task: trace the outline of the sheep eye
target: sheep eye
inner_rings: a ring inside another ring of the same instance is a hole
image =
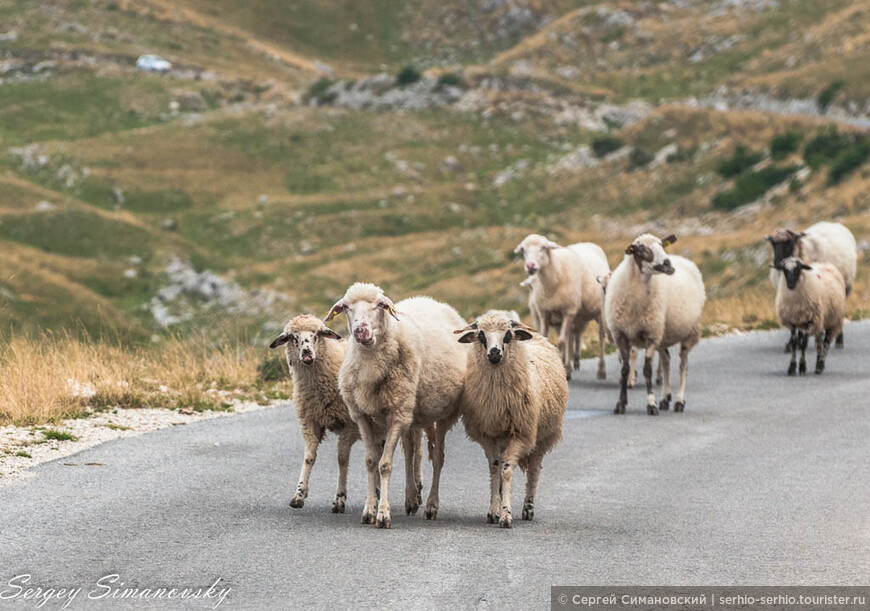
[[[479,331],[478,336],[480,343],[485,347],[487,346],[486,337],[484,332],[483,331]]]

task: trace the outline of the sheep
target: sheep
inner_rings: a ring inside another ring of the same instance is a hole
[[[834,265],[842,275],[846,298],[850,295],[856,275],[857,257],[857,246],[854,236],[848,228],[839,223],[819,222],[799,233],[786,229],[778,229],[764,238],[772,245],[774,257],[770,278],[775,288],[779,285],[779,267],[784,259],[791,256],[808,263],[828,263]],[[844,339],[841,331],[836,340],[836,348],[844,347]],[[790,341],[785,350],[793,348]]]
[[[530,293],[528,302],[530,312],[536,328],[543,329],[543,324],[540,319],[540,313],[536,301],[531,294],[533,290],[533,285],[539,282],[537,275],[532,275],[523,280],[519,286],[529,289]],[[586,347],[582,340],[581,333],[576,321],[571,330],[571,349],[573,353],[573,371],[579,371],[582,349]],[[560,327],[562,321],[561,314],[552,311],[548,317],[548,326]]]
[[[832,338],[839,336],[843,326],[846,304],[845,280],[837,267],[831,264],[818,262],[808,265],[796,257],[785,257],[775,269],[780,275],[775,307],[781,324],[791,330],[791,359],[788,371],[788,376],[794,376],[796,371],[796,352],[799,347],[801,352],[799,375],[806,375],[806,351],[809,335],[814,335],[817,353],[815,374],[823,374],[826,359]]]
[[[670,355],[667,349],[674,344],[680,343],[680,387],[674,408],[677,413],[685,410],[685,390],[688,368],[688,352],[699,342],[701,334],[701,315],[706,296],[701,273],[692,261],[678,256],[667,256],[665,246],[676,241],[674,234],[662,239],[649,234],[642,234],[626,248],[626,256],[614,272],[608,285],[605,308],[609,327],[622,359],[620,394],[615,410],[618,415],[624,413],[627,401],[627,384],[630,366],[629,349],[634,346],[645,350],[644,374],[647,388],[647,411],[650,416],[670,408]],[[652,377],[652,357],[659,351],[664,380],[663,396],[660,404],[656,405]]]
[[[633,388],[636,382],[637,372],[636,363],[638,352],[636,348],[632,346],[630,352],[630,359],[631,367],[629,377],[627,384],[628,388]],[[602,276],[600,275],[596,277],[596,280],[602,288],[603,297],[606,301],[607,286],[612,275],[612,271]],[[606,320],[606,311],[603,315],[603,323],[605,327],[607,339],[613,343],[614,341]],[[659,360],[656,383],[661,384],[661,360]],[[618,355],[620,364],[622,363],[621,354],[617,353]]]
[[[566,372],[566,378],[571,379],[571,357],[572,351],[579,356],[579,340],[589,321],[597,320],[599,328],[599,350],[598,379],[607,379],[604,357],[605,347],[605,332],[602,320],[603,302],[601,291],[596,285],[595,277],[610,272],[606,256],[601,248],[591,243],[577,243],[564,248],[541,235],[530,234],[516,247],[515,252],[523,254],[525,270],[529,276],[535,276],[537,281],[531,282],[530,309],[537,313],[535,323],[538,330],[544,337],[548,337],[551,322],[555,317],[560,320],[558,342]],[[573,332],[574,342],[569,342],[569,332]],[[575,363],[579,368],[579,357]]]
[[[338,454],[339,476],[337,489],[332,508],[332,513],[344,513],[347,493],[346,486],[350,453],[353,445],[359,438],[358,429],[339,393],[338,384],[338,375],[347,345],[338,334],[324,324],[316,316],[300,315],[289,321],[280,335],[271,342],[270,349],[285,345],[286,359],[293,377],[293,401],[305,444],[303,464],[295,494],[289,505],[294,508],[302,508],[308,495],[310,472],[315,462],[318,448],[327,430],[338,434]]]
[[[342,313],[346,315],[348,330],[353,336],[339,372],[338,382],[341,394],[359,430],[366,449],[366,465],[368,472],[368,490],[361,522],[374,524],[379,528],[391,528],[389,488],[393,456],[399,438],[404,441],[406,466],[405,510],[408,515],[414,515],[420,506],[419,484],[409,472],[416,469],[415,456],[419,456],[421,429],[435,427],[435,438],[430,449],[433,465],[432,485],[425,509],[426,519],[436,519],[439,507],[439,483],[444,461],[445,436],[459,417],[459,400],[464,382],[467,349],[451,341],[450,331],[466,323],[452,307],[426,297],[412,297],[394,305],[379,286],[357,282],[349,287],[344,296],[330,309],[326,322]]]
[[[483,447],[490,470],[490,504],[487,523],[498,523],[505,528],[512,528],[512,476],[516,465],[527,472],[526,491],[522,512],[522,520],[531,520],[534,516],[534,504],[543,457],[561,441],[563,419],[567,405],[568,389],[559,352],[549,341],[518,322],[503,315],[487,313],[470,325],[456,331],[462,344],[476,344],[469,354],[465,385],[461,397],[461,413],[467,436]]]

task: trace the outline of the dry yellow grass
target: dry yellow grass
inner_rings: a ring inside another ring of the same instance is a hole
[[[131,347],[109,342],[80,339],[64,332],[8,338],[0,350],[0,423],[27,425],[49,422],[115,407],[177,407],[197,410],[230,408],[232,399],[260,400],[286,397],[290,388],[287,379],[276,382],[263,380],[258,369],[264,358],[264,350],[247,344],[227,340],[220,342],[198,338],[172,339],[157,346]]]

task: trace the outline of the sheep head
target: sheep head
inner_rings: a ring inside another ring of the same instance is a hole
[[[530,234],[517,246],[514,252],[523,254],[524,260],[524,268],[527,274],[531,276],[535,274],[546,266],[549,262],[550,251],[561,247],[560,245],[552,241],[541,235],[535,234]]]
[[[269,348],[275,348],[286,344],[286,350],[288,361],[291,366],[300,363],[307,365],[313,364],[317,359],[321,340],[333,339],[340,340],[341,336],[326,325],[316,317],[311,315],[300,315],[290,320],[280,335],[271,342]]]
[[[774,266],[779,266],[784,259],[795,255],[797,245],[800,239],[807,234],[804,232],[795,232],[789,229],[780,228],[765,236],[765,240],[769,242],[773,248],[774,258]]]
[[[637,238],[626,248],[625,253],[632,256],[640,271],[646,276],[662,273],[672,275],[675,271],[664,248],[677,240],[676,236],[671,234],[662,239],[650,234],[643,234]]]
[[[488,312],[480,317],[466,328],[454,331],[455,334],[460,334],[458,341],[462,343],[477,343],[482,353],[492,365],[498,365],[509,357],[510,345],[513,340],[526,341],[534,337],[534,331],[503,313],[495,312]]]
[[[783,273],[785,278],[788,289],[794,290],[800,280],[802,272],[806,270],[812,270],[811,266],[794,257],[786,257],[781,263],[772,265],[771,267]]]
[[[335,316],[344,313],[347,320],[348,330],[358,345],[365,347],[373,347],[378,340],[386,335],[391,317],[399,321],[399,315],[392,301],[386,296],[381,288],[369,283],[357,283],[349,287],[344,297],[334,304],[324,321],[332,320]]]

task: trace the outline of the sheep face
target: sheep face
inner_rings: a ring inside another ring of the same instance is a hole
[[[392,302],[379,287],[370,284],[356,283],[349,288],[344,297],[335,304],[331,309],[325,320],[327,321],[344,312],[347,320],[348,330],[358,345],[367,348],[375,346],[378,340],[386,334],[390,322],[389,316],[399,320],[398,315]]]
[[[662,239],[649,234],[644,234],[635,239],[626,249],[625,253],[633,256],[640,271],[646,276],[663,273],[671,276],[675,271],[665,251],[666,246],[675,242],[677,238],[672,234]]]
[[[801,275],[804,270],[811,270],[812,267],[793,257],[787,257],[778,265],[772,266],[776,269],[782,272],[785,278],[788,289],[794,290],[800,280]]]
[[[286,325],[284,331],[270,344],[270,348],[275,348],[286,344],[286,351],[288,362],[292,367],[300,363],[311,366],[317,359],[317,355],[321,340],[341,339],[340,335],[325,325],[316,317],[309,315],[302,315],[294,318]]]
[[[533,337],[531,330],[502,313],[494,313],[490,312],[482,316],[475,322],[464,329],[453,332],[460,335],[458,342],[463,343],[476,343],[478,347],[489,363],[496,366],[509,358],[510,347],[511,341],[526,341]]]
[[[522,253],[524,260],[524,269],[529,276],[532,276],[541,270],[549,263],[550,255],[550,251],[561,247],[560,245],[538,234],[531,234],[524,239],[514,250],[515,253]]]
[[[793,257],[798,241],[807,234],[803,232],[799,233],[786,229],[778,229],[771,234],[765,236],[765,240],[769,242],[773,248],[774,260],[773,266],[780,266],[785,258]]]

